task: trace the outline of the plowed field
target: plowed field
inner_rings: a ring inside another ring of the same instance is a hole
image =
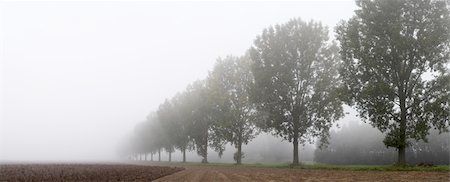
[[[0,181],[151,181],[164,176],[183,170],[183,168],[175,167],[140,166],[134,165],[99,164],[4,164],[0,166]]]

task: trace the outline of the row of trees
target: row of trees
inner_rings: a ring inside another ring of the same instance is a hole
[[[133,140],[138,141],[130,152],[137,153],[148,153],[152,154],[158,153],[163,149],[169,153],[169,161],[171,160],[170,155],[175,149],[179,149],[183,155],[183,162],[186,162],[186,152],[190,150],[195,150],[203,158],[202,162],[206,163],[208,158],[208,147],[211,147],[222,156],[226,144],[230,143],[235,146],[237,151],[235,157],[236,162],[240,165],[242,157],[242,145],[247,143],[251,140],[259,133],[255,123],[257,117],[255,105],[250,102],[249,91],[250,85],[253,81],[253,77],[248,70],[250,64],[248,57],[234,57],[230,56],[223,59],[218,59],[213,71],[209,73],[208,79],[197,81],[188,86],[186,90],[161,104],[157,112],[148,117],[147,121],[136,127],[136,136]]]
[[[300,19],[293,19],[284,24],[272,26],[263,30],[247,53],[240,57],[229,56],[218,60],[206,79],[194,82],[186,90],[161,104],[156,114],[149,116],[148,121],[137,127],[136,152],[151,153],[160,152],[162,148],[171,154],[176,148],[184,153],[183,162],[187,150],[195,150],[207,163],[208,147],[212,148],[221,155],[227,142],[236,147],[235,160],[239,165],[243,156],[242,145],[248,143],[261,131],[268,132],[290,141],[293,145],[293,164],[299,164],[298,145],[318,139],[321,146],[327,144],[330,129],[335,121],[343,116],[342,104],[355,105],[362,118],[386,134],[384,145],[398,149],[398,164],[405,164],[405,150],[413,140],[425,140],[431,127],[440,132],[448,131],[450,110],[449,101],[450,97],[448,63],[450,55],[450,22],[449,11],[445,1],[417,0],[358,0],[355,16],[346,22],[341,22],[336,28],[338,43],[329,40],[328,28],[315,21],[305,22]]]

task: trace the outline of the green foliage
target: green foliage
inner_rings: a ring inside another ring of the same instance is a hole
[[[446,172],[450,171],[450,166],[446,165],[429,167],[414,166],[410,165],[405,166],[389,165],[335,165],[319,164],[315,164],[313,165],[305,165],[300,167],[300,168],[305,169],[309,169],[330,170],[334,170],[355,171],[439,171]]]
[[[158,116],[165,133],[171,134],[167,136],[167,146],[165,147],[168,152],[172,152],[174,147],[183,151],[192,149],[191,141],[192,141],[189,135],[189,127],[191,127],[191,123],[188,119],[184,117],[189,111],[184,101],[187,95],[179,94],[170,100],[166,100],[163,104],[161,104],[158,110]]]
[[[128,154],[137,154],[154,153],[160,149],[165,147],[167,142],[166,135],[163,131],[157,116],[153,113],[148,115],[147,120],[136,125],[135,129],[130,142],[130,146],[128,146]]]
[[[220,117],[214,125],[213,132],[218,136],[235,146],[238,150],[235,159],[240,164],[243,157],[242,152],[241,153],[242,144],[246,144],[251,140],[259,133],[255,124],[257,116],[256,107],[249,101],[249,89],[253,81],[253,76],[250,72],[250,61],[248,56],[236,57],[229,56],[224,59],[218,59],[214,68],[208,77],[208,81],[211,88],[210,93],[212,97],[217,104],[221,111]]]
[[[354,103],[361,116],[381,131],[387,133],[384,143],[389,147],[395,147],[399,149],[399,163],[404,163],[404,150],[408,145],[408,139],[425,140],[431,126],[442,131],[448,131],[450,110],[449,101],[449,71],[447,67],[450,54],[450,18],[448,9],[445,1],[417,0],[381,0],[377,1],[359,0],[357,4],[359,9],[355,11],[356,15],[347,22],[343,22],[336,28],[337,38],[341,45],[341,54],[343,62],[340,73],[344,81],[344,89],[347,93],[342,96],[350,103]]]
[[[251,70],[255,79],[255,83],[251,91],[252,100],[256,103],[259,111],[265,113],[265,120],[262,127],[287,140],[294,143],[294,163],[298,163],[298,155],[295,150],[298,142],[303,143],[310,141],[315,137],[321,138],[325,144],[328,137],[328,131],[334,121],[343,116],[341,102],[338,98],[337,89],[340,85],[338,73],[339,59],[337,46],[333,43],[328,42],[328,33],[327,28],[316,22],[307,23],[299,19],[293,19],[284,24],[266,28],[261,35],[257,37],[251,50],[252,65]]]
[[[224,147],[225,143],[220,136],[213,132],[214,125],[222,113],[213,99],[211,99],[210,90],[209,85],[207,85],[206,81],[196,81],[186,89],[186,98],[184,101],[188,110],[186,115],[182,116],[188,119],[191,125],[189,131],[189,135],[193,140],[198,154],[203,157],[203,162],[207,162],[207,149],[209,145],[220,154],[218,155],[221,156],[225,148]]]

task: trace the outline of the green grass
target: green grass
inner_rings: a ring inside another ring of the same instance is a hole
[[[304,164],[297,166],[293,166],[288,163],[264,164],[257,163],[255,164],[246,164],[238,165],[230,163],[210,163],[188,162],[184,163],[180,162],[148,162],[156,165],[173,166],[203,166],[226,167],[234,167],[238,168],[243,167],[249,167],[272,168],[286,168],[293,169],[316,170],[332,170],[355,171],[433,171],[450,172],[450,165],[441,165],[429,167],[416,166],[410,165],[405,166],[389,165],[341,165],[319,164]],[[147,163],[146,161],[142,163]]]
[[[313,169],[334,170],[339,170],[360,171],[446,171],[450,171],[450,166],[448,165],[441,165],[429,167],[418,166],[408,165],[404,166],[390,165],[340,165],[318,164],[314,164],[312,165],[306,165],[298,166],[298,168],[307,169]]]

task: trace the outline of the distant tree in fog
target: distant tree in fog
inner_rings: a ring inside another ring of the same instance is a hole
[[[191,112],[187,106],[186,100],[187,95],[184,93],[178,94],[170,100],[166,100],[163,104],[161,104],[158,110],[158,117],[164,130],[167,134],[167,137],[169,141],[173,146],[181,151],[183,155],[183,162],[186,162],[186,150],[192,149],[192,140],[189,134],[190,127],[192,127],[192,124],[188,117],[185,117]]]
[[[219,152],[219,156],[221,156],[224,150],[225,142],[222,138],[215,133],[213,129],[214,125],[222,112],[220,110],[213,100],[210,94],[209,85],[203,80],[197,81],[190,85],[186,90],[186,98],[184,101],[188,110],[184,116],[191,123],[191,127],[189,127],[189,135],[193,140],[198,154],[203,158],[201,163],[206,163],[208,162],[207,158],[208,154],[208,146],[211,146],[215,151]]]
[[[360,0],[356,2],[359,8],[355,11],[356,15],[348,21],[339,25],[336,30],[341,47],[341,54],[343,61],[341,75],[345,83],[345,89],[348,94],[346,99],[351,103],[355,103],[360,115],[383,133],[387,133],[384,142],[385,146],[398,148],[398,164],[406,164],[405,152],[411,141],[426,140],[430,129],[434,128],[442,132],[448,131],[450,110],[449,102],[450,98],[450,75],[447,67],[450,53],[450,16],[445,1],[419,0],[380,0],[376,1]],[[424,77],[425,73],[431,76]]]
[[[384,134],[367,124],[363,123],[357,123],[356,121],[348,122],[348,123],[338,131],[332,131],[330,138],[329,145],[321,149],[317,148],[314,154],[314,161],[319,163],[357,165],[382,165],[395,163],[396,159],[396,151],[391,148],[387,148],[383,143]],[[449,154],[450,152],[449,133],[441,134],[436,130],[432,130],[429,137],[429,143],[421,142],[412,142],[410,147],[406,150],[408,161],[414,164],[421,163],[431,163],[437,165],[448,165],[450,161]]]
[[[346,123],[339,131],[331,131],[329,145],[321,149],[316,149],[314,157],[314,161],[319,163],[340,164],[391,164],[393,160],[392,150],[387,149],[382,142],[383,134],[367,124],[360,124],[355,121],[351,121]]]
[[[410,162],[415,164],[420,163],[430,163],[438,165],[450,165],[450,133],[441,133],[436,130],[432,130],[427,138],[427,142],[421,141],[411,142],[410,146],[406,152],[408,154],[407,159]]]
[[[340,84],[338,73],[338,65],[339,59],[337,45],[328,42],[328,29],[317,22],[312,21],[308,23],[298,19],[293,19],[286,23],[267,28],[256,39],[250,51],[252,62],[251,70],[254,76],[255,82],[251,95],[253,100],[257,105],[259,111],[266,113],[265,122],[262,127],[272,131],[276,135],[288,140],[293,143],[293,164],[299,164],[298,149],[298,144],[306,142],[316,136],[321,136],[324,144],[327,138],[329,129],[334,121],[343,116],[343,110],[336,89]]]
[[[214,67],[207,80],[211,88],[210,91],[211,97],[220,108],[222,117],[217,120],[216,124],[213,125],[213,130],[216,135],[229,142],[237,148],[234,158],[237,164],[240,164],[243,157],[242,146],[243,144],[247,144],[258,134],[258,130],[255,125],[256,117],[256,108],[249,100],[249,89],[253,81],[253,76],[250,72],[250,59],[248,55],[240,57],[236,57],[228,56],[224,59],[218,59]]]
[[[146,121],[141,122],[136,125],[134,131],[131,136],[128,140],[127,144],[121,152],[121,155],[127,155],[136,160],[143,160],[141,155],[144,155],[144,160],[147,160],[147,156],[150,152],[151,156],[151,159],[153,159],[153,155],[158,152],[160,157],[160,152],[162,148],[166,145],[165,136],[165,132],[163,132],[159,121],[156,114],[152,113],[148,115],[148,116]]]
[[[147,130],[149,138],[148,138],[147,142],[149,142],[151,146],[151,154],[153,159],[153,153],[158,153],[158,161],[161,161],[161,151],[165,146],[165,142],[168,141],[164,139],[166,134],[163,130],[158,117],[155,113],[151,113],[147,118],[148,126],[147,124],[148,128]]]
[[[153,145],[150,141],[151,137],[149,131],[148,133],[149,126],[149,122],[144,121],[135,126],[135,129],[134,136],[132,139],[133,148],[132,149],[134,154],[140,157],[143,153],[145,155],[153,150]],[[138,159],[141,160],[141,158]]]

